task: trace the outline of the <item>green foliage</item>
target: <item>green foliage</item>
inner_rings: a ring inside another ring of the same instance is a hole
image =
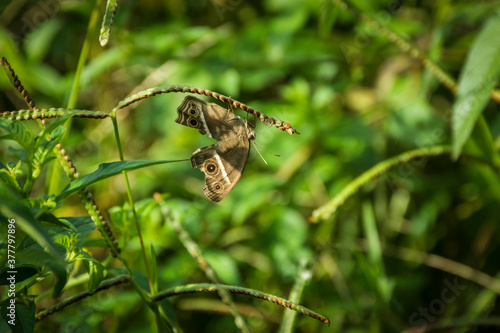
[[[0,332],[63,331],[102,332],[106,331],[217,332],[231,331],[272,332],[388,332],[445,329],[462,332],[500,326],[497,298],[500,294],[498,204],[500,200],[500,119],[498,114],[500,65],[499,1],[402,2],[379,0],[369,2],[330,0],[205,1],[77,2],[15,0],[0,3],[0,55],[7,58],[22,86],[2,59],[6,75],[0,75]],[[176,110],[192,87],[216,92],[292,125],[302,134],[292,135],[267,126],[235,107],[231,110],[255,125],[256,145],[269,165],[252,152],[240,182],[220,204],[210,203],[203,194],[203,174],[187,161],[196,149],[216,142],[174,122]],[[16,327],[7,325],[10,298],[16,300]],[[15,297],[9,297],[9,271],[16,268]],[[38,107],[31,110],[27,91]]]
[[[470,51],[460,79],[458,87],[457,100],[454,105],[453,114],[453,131],[454,144],[453,156],[457,158],[463,146],[467,140],[477,120],[490,98],[491,91],[498,81],[500,74],[500,36],[498,32],[500,29],[500,12],[490,18],[477,38]],[[492,153],[493,147],[492,143],[483,147],[487,152],[487,156],[495,155],[497,166],[500,161],[497,153]],[[488,131],[488,129],[483,129],[483,131]]]
[[[148,167],[155,165],[175,162],[179,161],[119,161],[115,162],[100,164],[97,170],[73,181],[67,186],[63,190],[56,198],[56,200],[60,201],[94,183],[118,174],[124,171],[128,171]]]

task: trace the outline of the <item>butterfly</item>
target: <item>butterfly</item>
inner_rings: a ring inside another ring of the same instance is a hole
[[[190,160],[193,168],[199,168],[205,175],[205,182],[203,189],[207,198],[214,202],[219,202],[232,190],[242,175],[248,159],[250,148],[250,141],[255,141],[255,132],[250,129],[247,121],[215,103],[210,103],[188,95],[177,109],[178,116],[175,122],[182,125],[198,129],[200,133],[218,141],[216,144],[199,148],[193,154]]]

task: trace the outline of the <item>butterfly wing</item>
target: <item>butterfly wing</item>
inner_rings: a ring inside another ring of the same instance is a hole
[[[196,150],[191,158],[192,168],[198,168],[205,173],[205,184],[203,188],[205,194],[210,201],[218,202],[222,200],[234,187],[240,178],[244,170],[249,154],[250,143],[245,136],[238,144],[224,150],[222,150],[219,144],[203,147]]]
[[[205,184],[203,189],[207,198],[215,202],[221,201],[234,187],[240,178],[248,159],[250,147],[250,139],[254,139],[255,135],[248,127],[247,122],[217,104],[205,102],[195,97],[187,96],[177,110],[178,114],[176,122],[185,126],[196,128],[199,132],[217,140],[217,144],[200,148],[194,152],[191,161],[193,168],[198,168],[205,173]]]
[[[220,106],[216,104],[204,101],[192,96],[187,96],[177,110],[178,116],[175,122],[185,126],[198,129],[201,134],[217,140],[217,141],[224,140],[231,128],[228,121],[236,116]]]

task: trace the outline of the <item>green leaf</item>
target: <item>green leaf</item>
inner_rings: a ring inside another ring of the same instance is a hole
[[[297,275],[295,279],[295,282],[289,296],[289,301],[299,305],[303,293],[305,285],[309,282],[312,276],[312,271],[307,267],[311,265],[311,261],[307,259],[301,260],[299,270]],[[297,313],[296,311],[285,311],[281,321],[280,332],[283,333],[289,332],[293,332],[294,323]]]
[[[4,188],[0,187],[0,211],[10,219],[15,220],[16,227],[23,231],[47,251],[54,260],[59,262],[59,264],[64,265],[64,261],[55,248],[52,240],[46,230],[41,228],[29,209],[25,206],[21,204],[19,200],[11,192]]]
[[[83,238],[91,232],[96,229],[96,225],[95,224],[89,216],[83,216],[79,217],[62,217],[58,219],[62,221],[66,221],[73,226],[72,227],[71,229],[76,229],[76,233],[80,234],[80,237]]]
[[[89,274],[88,289],[91,293],[95,292],[102,281],[106,275],[106,271],[104,266],[96,259],[86,252],[82,251],[79,255],[78,260],[82,260]]]
[[[10,139],[15,141],[19,143],[22,147],[26,149],[29,145],[32,139],[32,134],[28,130],[24,124],[18,121],[0,120],[0,128],[9,133],[1,137],[1,139]]]
[[[15,269],[11,269],[6,265],[0,268],[0,285],[7,285],[10,283],[7,279],[11,274],[7,271],[16,271],[15,276],[16,283],[26,280],[34,275],[40,273],[36,266],[27,264],[16,264]]]
[[[158,284],[157,277],[158,279],[157,268],[156,255],[155,250],[153,244],[151,244],[150,247],[151,252],[150,265],[152,270],[153,288],[154,288],[153,292],[156,293],[157,293],[158,288]]]
[[[155,165],[176,162],[187,161],[187,159],[183,160],[170,160],[148,161],[141,160],[135,161],[120,161],[100,164],[97,170],[91,173],[74,180],[56,197],[56,201],[60,201],[88,186],[94,183],[121,173],[123,171],[128,171],[138,169]]]
[[[15,165],[12,163],[8,163],[7,166],[0,162],[0,182],[4,185],[17,192],[22,192],[22,185],[16,177],[17,174],[21,173],[21,168],[22,164],[20,160]]]
[[[41,132],[37,138],[37,141],[35,145],[35,156],[42,154],[46,155],[52,152],[52,150],[54,147],[60,140],[66,129],[59,125],[72,116],[72,113],[63,117],[59,118],[48,126]]]
[[[65,128],[61,126],[65,123],[67,119],[71,118],[74,114],[75,113],[70,113],[61,117],[60,117],[53,121],[41,131],[38,135],[38,140],[37,144],[35,148],[39,147],[43,141],[47,139],[46,136],[50,134],[52,137],[57,136],[55,135],[60,136],[65,130]]]
[[[64,234],[60,234],[56,239],[56,243],[61,246],[65,248],[66,252],[70,254],[68,257],[68,261],[71,263],[73,259],[71,257],[72,252],[74,252],[74,244],[76,243],[75,239],[75,235],[69,236]]]
[[[500,166],[500,157],[497,152],[495,148],[495,143],[488,125],[484,117],[480,116],[477,123],[472,132],[470,140],[465,144],[464,148],[467,152],[467,154],[475,155],[479,156],[487,161],[491,161],[493,165]]]
[[[376,223],[374,210],[371,202],[365,201],[362,206],[362,217],[363,227],[367,242],[367,251],[369,262],[367,265],[367,270],[371,272],[374,277],[373,281],[382,300],[387,303],[390,301],[394,287],[394,282],[387,278],[384,265],[382,253],[382,249]]]
[[[15,312],[11,312],[11,309],[7,308],[12,305],[10,304],[2,306],[1,313],[1,317],[8,323],[14,323],[14,325],[9,325],[9,326],[13,333],[28,333],[34,331],[35,317],[35,313],[36,307],[33,301],[29,300],[24,300],[24,302],[17,302],[14,304],[15,308]]]
[[[19,162],[24,162],[28,160],[28,155],[26,150],[24,149],[16,149],[10,146],[9,148],[8,146],[8,151],[11,157],[15,158],[19,160]]]
[[[60,223],[56,224],[47,224],[51,227],[44,228],[52,239],[56,239],[62,235],[69,236],[72,234],[79,234],[79,244],[83,242],[83,238],[91,232],[96,229],[95,224],[89,216],[84,216],[82,217],[63,217],[58,219]],[[39,245],[29,238],[23,243],[23,248],[35,247],[38,249],[40,249]],[[42,216],[39,218],[42,219]],[[83,245],[79,246],[82,247]]]
[[[50,135],[51,139],[49,140],[39,137],[35,146],[35,150],[32,163],[33,163],[33,178],[35,179],[39,176],[44,165],[52,159],[54,158],[53,154],[53,150],[60,140],[65,131],[65,127],[59,126],[52,131]]]
[[[174,329],[173,332],[179,332],[181,331],[178,325],[176,314],[175,310],[168,298],[165,298],[160,301],[156,303],[158,303],[161,315],[165,318],[169,324],[175,327],[175,331]]]
[[[48,213],[42,213],[38,218],[39,222],[44,222],[51,226],[56,227],[67,229],[69,229],[76,233],[77,233],[76,229],[71,224],[64,220],[61,220],[56,217],[52,214]],[[49,233],[50,235],[50,230]]]
[[[384,274],[385,270],[383,265],[382,250],[381,245],[374,214],[373,207],[370,202],[366,201],[362,205],[363,220],[363,226],[367,243],[367,252],[370,260],[373,265],[377,270],[378,274]]]
[[[464,69],[460,76],[456,101],[453,108],[452,123],[452,158],[457,159],[470,135],[478,118],[489,100],[491,92],[500,74],[500,15],[495,15],[487,22],[482,30],[477,37],[468,55]]]
[[[21,262],[33,265],[37,267],[44,267],[53,273],[56,281],[55,282],[53,293],[53,297],[56,298],[60,296],[64,287],[65,287],[67,281],[68,275],[64,265],[61,264],[50,255],[46,252],[40,250],[39,246],[33,246],[16,253],[16,261]]]
[[[39,246],[35,246],[29,249],[25,249],[16,253],[17,262],[22,262],[35,265],[38,267],[46,266],[49,270],[53,272],[56,278],[56,282],[53,292],[53,297],[58,297],[62,292],[67,280],[67,273],[65,269],[65,262],[60,254],[57,250],[54,243],[46,230],[40,227],[29,209],[18,201],[14,195],[4,188],[0,188],[0,211],[11,220],[15,220],[14,225],[37,242]],[[45,250],[41,252],[40,245]]]

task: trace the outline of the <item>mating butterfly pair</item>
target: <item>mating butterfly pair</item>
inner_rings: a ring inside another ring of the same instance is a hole
[[[200,133],[219,141],[215,144],[197,149],[191,157],[192,168],[198,168],[205,173],[205,183],[203,190],[208,199],[215,202],[219,202],[232,190],[240,178],[248,159],[250,147],[250,141],[255,139],[255,133],[249,127],[247,122],[233,113],[216,104],[207,102],[191,96],[187,96],[177,110],[179,116],[175,121],[179,124],[198,129]]]

